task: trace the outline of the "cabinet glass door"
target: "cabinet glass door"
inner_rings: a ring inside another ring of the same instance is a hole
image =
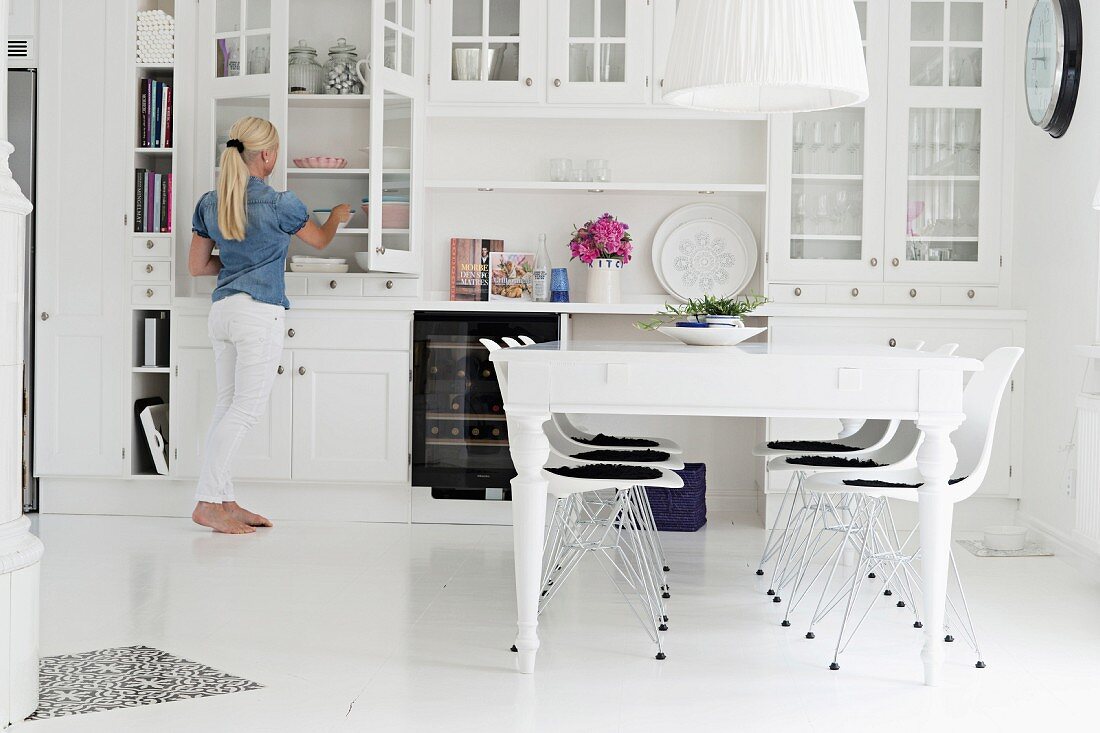
[[[627,0],[561,0],[551,3],[549,10],[549,70],[551,79],[548,99],[552,102],[645,102],[648,94],[652,12],[651,5]]]
[[[1000,58],[1002,31],[992,25],[1000,17],[1001,5],[979,0],[914,0],[899,6],[902,16],[892,29],[893,67],[905,71],[890,88],[890,171],[907,171],[904,179],[895,173],[888,183],[887,224],[887,280],[907,282],[997,282],[999,260],[997,227],[1000,216],[1001,99],[999,69],[983,65],[983,60]]]
[[[221,78],[269,74],[271,63],[271,0],[215,0],[213,33],[215,64],[215,76]]]
[[[433,32],[431,94],[434,101],[536,101],[542,87],[536,78],[539,27],[536,0],[438,0],[431,5]]]

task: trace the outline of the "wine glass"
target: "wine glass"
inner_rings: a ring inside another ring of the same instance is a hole
[[[847,220],[851,204],[848,193],[845,189],[840,189],[835,192],[833,196],[832,209],[832,220],[834,224],[835,233],[840,234],[848,234]]]
[[[792,231],[797,234],[805,233],[806,211],[806,200],[805,193],[799,193],[795,198],[792,214]]]
[[[924,134],[922,122],[920,116],[912,113],[910,123],[910,129],[909,140],[911,153],[910,158],[910,173],[916,175],[924,172],[921,162],[920,152],[924,144]]]
[[[838,121],[831,126],[831,131],[829,149],[830,154],[829,165],[829,172],[837,172],[833,169],[838,164],[837,153],[843,145],[843,134],[842,123]]]
[[[856,175],[862,174],[861,150],[862,148],[862,125],[860,120],[854,120],[851,125],[851,132],[849,144],[849,151],[851,152],[853,160],[853,170]]]
[[[811,133],[812,134],[810,147],[811,151],[811,167],[814,172],[819,170],[816,160],[818,151],[824,146],[824,127],[822,121],[818,120],[812,124]]]
[[[802,160],[801,153],[805,145],[805,124],[803,120],[799,120],[795,122],[793,134],[793,149],[796,154],[796,161],[799,167],[798,172],[803,172],[806,166]]]
[[[832,214],[828,193],[822,193],[817,198],[815,211],[813,219],[816,225],[815,229],[818,234],[829,234],[832,220]]]

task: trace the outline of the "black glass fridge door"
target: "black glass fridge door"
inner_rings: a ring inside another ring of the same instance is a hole
[[[461,313],[417,313],[414,321],[413,378],[413,485],[454,490],[506,489],[515,472],[509,453],[506,417],[494,367],[480,338],[488,338],[500,342],[502,337],[528,336],[540,343],[557,340],[559,318],[555,315],[492,315]]]

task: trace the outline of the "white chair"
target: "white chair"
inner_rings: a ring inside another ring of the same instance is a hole
[[[867,606],[853,628],[844,635],[853,616],[859,592],[870,569],[884,567],[903,582],[919,587],[919,580],[913,565],[919,553],[908,548],[916,530],[903,542],[882,552],[866,549],[874,544],[877,527],[874,517],[888,511],[888,499],[916,502],[923,477],[914,466],[902,470],[869,472],[864,470],[815,474],[806,480],[806,492],[823,495],[858,495],[865,498],[866,521],[861,524],[866,529],[858,539],[865,550],[840,596],[845,605],[845,612],[830,669],[839,670],[838,658],[858,630],[874,602]],[[983,362],[983,370],[972,375],[964,390],[964,412],[966,419],[952,437],[958,457],[956,478],[951,480],[950,497],[955,504],[975,494],[988,470],[999,407],[1012,372],[1024,352],[1016,346],[994,350]],[[954,618],[978,656],[976,667],[985,668],[953,558],[951,554],[951,569],[958,587],[958,605],[949,597],[948,618]],[[821,593],[824,600],[829,591],[829,581]],[[918,618],[913,625],[919,629],[922,625]],[[953,640],[948,626],[946,640]],[[834,562],[830,578],[837,568]]]

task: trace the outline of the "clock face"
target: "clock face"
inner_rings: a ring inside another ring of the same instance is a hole
[[[1033,124],[1044,125],[1049,122],[1061,87],[1061,63],[1059,44],[1062,30],[1052,0],[1038,0],[1031,16],[1026,43],[1025,88],[1028,112]]]

